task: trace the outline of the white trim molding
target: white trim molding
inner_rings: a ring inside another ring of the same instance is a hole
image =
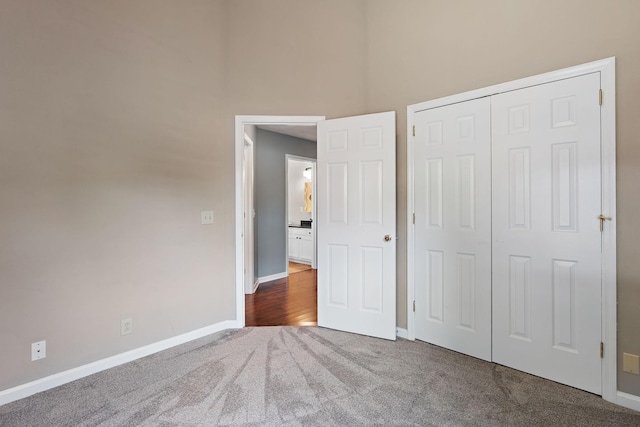
[[[288,277],[288,273],[286,271],[284,272],[278,273],[266,276],[260,277],[259,276],[258,282],[259,284]]]
[[[407,171],[407,187],[406,191],[407,197],[407,230],[406,234],[407,242],[407,255],[406,259],[407,267],[407,335],[406,339],[415,340],[415,301],[414,260],[415,255],[413,250],[415,243],[415,225],[413,220],[415,211],[414,194],[414,166],[413,162],[414,154],[414,142],[413,127],[415,123],[413,115],[417,110],[413,109],[414,106],[407,106],[407,143],[406,143],[407,157],[406,165]]]
[[[619,391],[617,393],[617,398],[615,402],[616,403],[621,406],[638,411],[640,411],[640,396],[638,396]]]
[[[396,330],[396,336],[399,338],[408,339],[408,333],[407,329],[397,327]]]
[[[24,384],[6,390],[0,391],[0,406],[62,385],[88,376],[153,354],[224,330],[240,328],[235,321],[224,321],[135,349],[58,373]]]
[[[617,315],[616,294],[616,175],[615,66],[615,57],[601,60],[487,87],[412,105],[407,107],[407,246],[407,331],[408,339],[415,339],[415,322],[413,308],[415,296],[414,259],[414,230],[413,219],[415,190],[413,179],[413,169],[414,139],[412,135],[415,113],[420,111],[529,87],[593,73],[600,73],[601,87],[603,93],[601,115],[602,214],[613,219],[606,222],[602,242],[602,327],[601,334],[605,349],[602,364],[602,397],[606,400],[635,409],[631,402],[637,402],[631,396],[617,391],[617,344],[616,319]]]

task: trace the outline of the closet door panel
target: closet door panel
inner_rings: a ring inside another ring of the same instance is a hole
[[[458,104],[418,112],[415,116],[416,131],[414,164],[415,206],[415,253],[416,324],[416,338],[486,360],[491,360],[491,227],[490,102],[487,97]]]
[[[599,72],[492,96],[493,218],[493,358],[495,362],[601,395],[601,361],[600,356],[601,326],[601,235],[598,217],[601,213],[600,110],[598,95],[600,84]]]

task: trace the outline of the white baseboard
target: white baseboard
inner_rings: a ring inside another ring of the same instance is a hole
[[[284,272],[275,274],[267,276],[260,277],[258,280],[260,284],[271,281],[276,280],[283,278],[288,277],[288,273],[286,271]]]
[[[0,406],[32,395],[76,380],[104,370],[109,369],[188,342],[200,338],[228,329],[239,328],[238,323],[235,319],[218,323],[135,349],[113,356],[55,374],[24,384],[8,389],[0,391]]]
[[[236,320],[229,320],[192,331],[126,352],[58,373],[24,384],[8,389],[0,391],[0,406],[32,395],[85,377],[147,356],[227,329],[235,329],[240,327]],[[640,396],[618,391],[616,397],[616,404],[633,410],[640,411]],[[407,329],[401,328],[396,328],[396,337],[407,339],[408,333]]]
[[[621,406],[638,411],[640,411],[640,396],[638,396],[619,391],[618,390],[615,404],[616,403]]]
[[[408,339],[408,330],[403,328],[396,328],[396,336],[400,338],[407,339]]]
[[[259,279],[256,279],[256,280],[253,287],[253,292],[251,293],[255,293],[256,292],[258,288],[260,283]]]

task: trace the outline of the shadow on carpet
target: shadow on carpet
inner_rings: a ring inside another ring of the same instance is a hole
[[[541,426],[640,426],[640,413],[613,405],[592,394],[424,343],[401,340],[394,342],[314,327],[261,327],[221,332],[0,407],[0,426],[202,426],[225,425],[330,425]]]

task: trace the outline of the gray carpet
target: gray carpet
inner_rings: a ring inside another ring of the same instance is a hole
[[[403,340],[392,342],[313,327],[262,327],[222,332],[0,407],[0,426],[202,426],[225,425],[345,425],[526,426],[611,426],[615,425],[640,426],[640,414],[608,403],[596,396],[529,375],[423,343]]]

